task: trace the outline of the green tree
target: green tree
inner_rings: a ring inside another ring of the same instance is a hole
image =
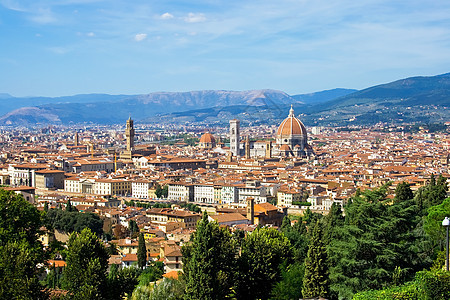
[[[282,270],[282,280],[275,283],[271,293],[272,297],[269,299],[278,300],[284,300],[299,299],[302,297],[303,279],[305,271],[304,264],[293,263],[295,264],[290,265],[286,270]]]
[[[79,233],[72,233],[68,242],[68,252],[66,261],[67,265],[64,271],[65,285],[71,296],[75,299],[103,299],[106,295],[106,272],[108,265],[108,254],[105,248],[94,233],[92,233],[90,229],[86,228]]]
[[[133,237],[135,237],[139,231],[139,228],[135,220],[129,220],[128,224],[128,228],[130,232],[130,235]]]
[[[239,277],[237,283],[237,299],[268,299],[273,286],[276,282],[281,280],[280,266],[289,264],[292,260],[293,256],[290,241],[280,232],[273,228],[258,228],[251,234],[246,236],[242,244],[241,251],[241,255],[238,260],[239,272]]]
[[[57,209],[52,209],[47,212],[45,224],[47,228],[52,228],[57,229],[63,231],[67,233],[78,232],[85,228],[89,228],[99,236],[103,233],[103,222],[97,214],[91,213],[83,213],[76,211],[72,211]]]
[[[326,248],[323,241],[322,225],[317,221],[314,227],[309,246],[307,256],[305,260],[305,273],[303,279],[303,284],[302,295],[309,298],[316,297],[321,297],[328,298],[329,283],[328,260]]]
[[[46,299],[46,294],[42,292],[43,288],[39,282],[39,277],[42,273],[46,255],[43,250],[43,247],[38,238],[41,233],[40,228],[43,224],[41,215],[35,207],[28,202],[20,195],[4,190],[0,190],[0,299]]]
[[[284,234],[289,240],[292,246],[295,260],[297,263],[302,264],[306,256],[309,240],[307,233],[306,223],[302,222],[301,219],[292,226],[291,226],[289,217],[285,217],[281,226],[281,230]]]
[[[167,198],[168,194],[168,185],[165,185],[162,190],[161,196],[164,198]]]
[[[386,197],[387,185],[378,189],[361,192],[351,199],[345,210],[345,224],[335,231],[336,236],[330,243],[328,250],[330,262],[330,290],[340,298],[351,298],[355,292],[371,289],[378,289],[391,283],[394,272],[398,266],[404,271],[405,278],[411,278],[417,270],[423,267],[423,262],[418,251],[417,243],[420,235],[415,231],[421,219],[417,216],[418,209],[413,200],[405,201],[392,204]]]
[[[450,198],[446,198],[441,204],[435,206],[429,207],[428,214],[425,219],[424,226],[425,231],[430,237],[432,242],[433,241],[435,246],[439,246],[442,251],[442,243],[445,239],[445,231],[443,225],[442,227],[442,222],[445,217],[450,217]]]
[[[161,198],[162,196],[162,192],[163,194],[161,186],[158,184],[156,185],[155,194],[157,197],[157,198]]]
[[[141,270],[137,268],[132,266],[127,268],[119,269],[117,265],[113,265],[110,270],[107,276],[107,288],[105,292],[105,298],[109,300],[120,300],[124,298],[124,296],[130,297],[133,291],[139,282],[139,278],[141,274]]]
[[[428,209],[432,206],[441,204],[443,200],[447,197],[447,192],[448,188],[447,186],[446,179],[441,174],[436,182],[434,175],[432,175],[429,183],[423,187],[419,188],[414,197],[415,203],[419,207],[420,213],[423,217],[428,214]]]
[[[142,269],[145,268],[145,267],[147,263],[147,251],[145,243],[145,241],[143,233],[140,233],[138,243],[138,249],[137,253],[138,263],[138,267]]]
[[[305,222],[306,226],[309,226],[310,224],[314,224],[316,221],[317,220],[321,218],[322,216],[321,214],[315,213],[312,212],[309,207],[305,210],[305,211],[302,218],[302,221]]]
[[[414,196],[409,184],[407,182],[403,182],[399,184],[398,184],[396,188],[395,193],[394,202],[400,202],[409,200],[413,199]]]
[[[205,212],[202,219],[198,224],[196,232],[192,235],[190,244],[182,248],[183,258],[184,258],[183,271],[186,282],[186,288],[185,299],[224,299],[231,293],[235,280],[234,276],[235,268],[235,258],[237,254],[236,242],[227,228],[220,228],[217,222],[209,222],[207,214]]]
[[[155,262],[149,262],[147,266],[142,272],[139,278],[139,285],[148,285],[152,282],[156,281],[162,278],[162,276],[164,273],[164,263],[159,261]]]
[[[324,235],[323,239],[325,246],[328,246],[331,242],[332,240],[336,238],[336,230],[344,225],[344,219],[341,208],[340,204],[336,203],[333,203],[328,213],[324,218]]]
[[[67,200],[66,207],[66,211],[70,212],[74,211],[74,208],[73,208],[70,200]]]

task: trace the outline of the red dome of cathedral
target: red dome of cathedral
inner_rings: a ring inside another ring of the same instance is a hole
[[[200,141],[198,142],[203,143],[215,143],[215,139],[213,135],[209,133],[207,133],[203,134],[200,138]]]
[[[294,135],[306,135],[306,129],[302,122],[294,116],[294,111],[292,107],[292,105],[289,114],[289,116],[281,123],[277,131],[277,135],[279,136],[281,135],[285,136]]]

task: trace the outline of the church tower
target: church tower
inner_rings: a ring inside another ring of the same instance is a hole
[[[246,137],[245,144],[245,157],[246,159],[250,159],[251,155],[250,154],[250,142],[248,134]]]
[[[127,120],[126,124],[125,135],[127,140],[126,145],[127,151],[131,151],[134,150],[134,140],[135,132],[133,124],[133,119],[132,121],[131,117]]]
[[[246,200],[247,203],[246,214],[247,219],[250,221],[250,224],[254,225],[254,198],[252,197],[248,197]]]
[[[230,120],[230,151],[233,156],[239,157],[240,155],[240,146],[239,148],[240,142],[240,121],[236,119],[232,119],[234,120]]]
[[[79,146],[79,138],[78,131],[76,131],[74,140],[74,144],[75,146]]]

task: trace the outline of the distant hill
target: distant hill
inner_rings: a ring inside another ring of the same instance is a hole
[[[359,91],[354,91],[346,89],[338,89],[309,94],[291,96],[297,101],[301,100],[302,104],[297,102],[295,112],[307,126],[322,125],[326,126],[355,125],[369,125],[381,122],[397,124],[404,123],[442,123],[450,120],[450,73],[428,77],[414,77],[403,79],[389,83],[375,86]],[[286,116],[289,108],[286,104],[275,106],[263,106],[253,109],[251,114],[247,114],[243,111],[232,116],[240,118],[241,122],[255,124],[255,116],[260,115],[268,116],[270,118],[262,118],[261,121],[277,123]],[[159,116],[147,121],[160,122],[182,122],[205,120],[215,120],[220,113],[229,114],[229,109],[217,108],[213,111],[201,112],[197,110]],[[325,102],[326,97],[331,98],[334,94],[338,97]],[[339,92],[343,96],[338,96]]]
[[[9,94],[5,93],[0,93],[0,99],[5,99],[12,98],[14,97]]]
[[[230,119],[239,118],[243,124],[275,124],[287,116],[290,105],[294,104],[295,112],[307,126],[318,125],[368,125],[380,122],[386,122],[395,124],[413,122],[429,123],[444,122],[450,120],[450,73],[435,76],[407,78],[357,91],[348,89],[336,89],[307,94],[291,96],[281,91],[272,90],[226,91],[161,92],[142,95],[115,95],[97,94],[50,98],[41,97],[31,98],[16,98],[6,94],[0,94],[0,109],[4,114],[0,119],[0,124],[8,125],[63,124],[91,122],[101,124],[113,124],[122,123],[131,115],[137,122],[160,123],[179,123],[227,124]]]
[[[41,124],[54,122],[56,115],[60,123],[80,123],[89,122],[105,124],[119,123],[131,116],[137,120],[145,119],[159,114],[215,107],[222,107],[239,105],[252,106],[274,106],[296,102],[286,93],[279,91],[266,89],[266,90],[234,91],[211,91],[173,92],[161,92],[144,95],[127,96],[123,95],[116,96],[102,95],[79,95],[71,97],[45,98],[31,98],[21,99],[21,103],[29,103],[35,99],[38,110],[30,110],[18,109],[3,115],[0,119],[0,124],[13,124],[32,125],[34,119],[39,119]],[[4,100],[3,107],[11,106],[14,101]],[[29,119],[24,117],[24,111],[33,112]],[[38,112],[43,112],[41,120],[34,115]],[[52,117],[46,121],[46,115]]]
[[[450,105],[450,73],[429,77],[412,77],[395,81],[394,82],[378,85],[337,98],[323,106],[340,107],[352,105],[361,105],[367,103],[378,103],[387,102],[402,106],[409,106],[433,104],[436,105]]]
[[[449,110],[450,104],[450,73],[440,75],[427,77],[412,77],[388,83],[375,86],[355,92],[315,106],[311,112],[311,116],[317,119],[327,120],[329,124],[371,124],[379,122],[397,123],[408,122],[419,122],[423,123],[436,122],[446,122],[450,114]]]
[[[52,105],[56,104],[79,103],[88,103],[116,101],[117,100],[126,99],[130,97],[129,95],[119,95],[97,94],[83,94],[70,96],[54,97],[15,97],[5,93],[0,93],[0,115],[6,114],[16,109],[26,107],[33,107],[48,104]]]
[[[325,90],[323,91],[306,94],[295,95],[291,96],[294,99],[298,101],[302,102],[306,104],[315,104],[329,101],[355,92],[358,90],[353,89],[335,88],[337,89]]]

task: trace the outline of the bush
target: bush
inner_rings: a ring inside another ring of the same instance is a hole
[[[439,270],[433,270],[431,271],[421,271],[416,274],[416,281],[418,285],[420,291],[424,296],[419,299],[430,300],[445,300],[450,299],[450,272]]]
[[[418,289],[415,281],[413,281],[401,286],[391,287],[386,289],[380,290],[374,290],[363,292],[358,293],[353,296],[353,300],[389,300],[393,299],[404,300],[417,300],[421,299],[418,295]]]
[[[353,300],[387,300],[391,299],[412,300],[445,300],[450,299],[450,272],[446,272],[441,270],[432,270],[430,271],[423,271],[416,273],[416,277],[414,281],[406,283],[404,285],[392,287],[381,290],[374,290],[358,293],[353,296]]]

